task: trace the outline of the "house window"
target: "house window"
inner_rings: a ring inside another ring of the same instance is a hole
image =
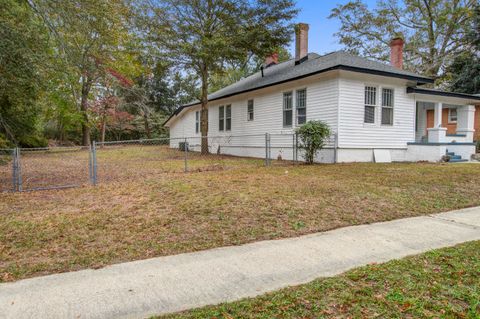
[[[195,114],[195,132],[198,133],[199,133],[200,127],[200,111],[196,111]]]
[[[224,106],[220,106],[219,109],[219,131],[224,131],[224,127],[225,119],[224,121],[225,117]]]
[[[456,123],[457,121],[457,109],[455,108],[449,108],[448,115],[448,122],[451,123]]]
[[[292,97],[292,92],[285,92],[283,95],[283,126],[286,127],[291,127],[292,125],[292,118],[293,114],[292,105],[293,100]]]
[[[226,131],[230,131],[231,129],[231,105],[227,105],[225,109],[225,126]]]
[[[389,89],[383,88],[382,91],[382,105],[381,124],[384,125],[393,125],[393,105],[394,93],[393,89]]]
[[[365,99],[364,118],[364,122],[367,123],[375,123],[375,118],[376,96],[376,87],[369,86],[365,86]]]
[[[247,120],[249,121],[253,121],[254,119],[254,100],[248,100],[247,105]]]
[[[303,90],[297,90],[296,93],[296,103],[297,123],[298,125],[305,124],[306,122],[306,89],[301,89]]]

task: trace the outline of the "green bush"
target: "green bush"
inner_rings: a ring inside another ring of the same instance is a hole
[[[26,135],[28,136],[24,136],[20,137],[18,142],[19,146],[28,148],[39,147],[45,147],[49,144],[46,138],[42,136],[38,135]]]
[[[300,127],[296,131],[300,139],[300,143],[299,147],[305,151],[303,156],[308,164],[312,164],[316,155],[318,151],[320,151],[331,134],[331,131],[329,127],[325,122],[319,121],[309,121]]]
[[[476,143],[476,153],[480,153],[480,140],[477,140]]]
[[[7,140],[4,135],[0,133],[0,148],[8,148],[10,146]]]

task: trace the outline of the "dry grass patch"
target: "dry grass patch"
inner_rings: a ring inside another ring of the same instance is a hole
[[[76,270],[89,267],[99,267],[113,263],[245,243],[260,240],[289,237],[346,226],[420,215],[476,205],[480,205],[479,185],[480,170],[477,165],[403,164],[347,164],[265,168],[250,164],[248,160],[241,159],[238,168],[194,173],[170,173],[145,170],[135,178],[126,178],[117,182],[103,183],[98,186],[54,191],[0,194],[0,272],[3,282],[50,273]]]

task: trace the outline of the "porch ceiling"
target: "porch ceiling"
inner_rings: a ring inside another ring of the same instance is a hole
[[[418,101],[433,102],[441,102],[450,104],[455,105],[480,105],[480,96],[468,94],[452,92],[440,91],[441,90],[428,89],[413,87],[407,87],[407,94],[414,94],[417,98]]]

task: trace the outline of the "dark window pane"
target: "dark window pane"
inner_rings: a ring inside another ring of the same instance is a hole
[[[223,131],[224,129],[224,106],[220,106],[219,109],[219,131]]]
[[[224,128],[227,130],[231,130],[231,105],[227,105],[225,111],[226,111],[225,120],[226,127]]]
[[[306,122],[306,108],[302,108],[297,110],[297,123],[300,124],[305,124]]]
[[[393,90],[391,89],[383,89],[382,92],[382,106],[386,106],[393,107]]]
[[[283,109],[285,110],[289,110],[292,109],[292,92],[286,92],[288,93],[284,93],[283,105]]]
[[[195,127],[196,133],[199,133],[199,124],[200,112],[198,111],[195,113],[196,115]]]
[[[254,118],[254,104],[253,100],[248,100],[247,115],[247,120],[252,121]]]
[[[287,110],[285,111],[284,112],[284,126],[292,126],[292,119],[293,111],[291,110]]]
[[[375,121],[375,107],[371,106],[365,106],[364,122],[367,123],[374,123]]]
[[[392,125],[393,123],[393,108],[390,108],[382,107],[382,119],[381,124],[388,125]]]
[[[298,90],[296,93],[296,98],[297,118],[297,124],[304,124],[306,121],[306,90],[304,89],[302,90]]]
[[[365,88],[365,104],[368,105],[376,105],[376,87],[372,87],[368,86],[366,87]]]
[[[283,125],[286,126],[292,126],[292,118],[293,114],[292,107],[292,92],[287,92],[283,94],[283,111],[284,109],[283,116]]]

